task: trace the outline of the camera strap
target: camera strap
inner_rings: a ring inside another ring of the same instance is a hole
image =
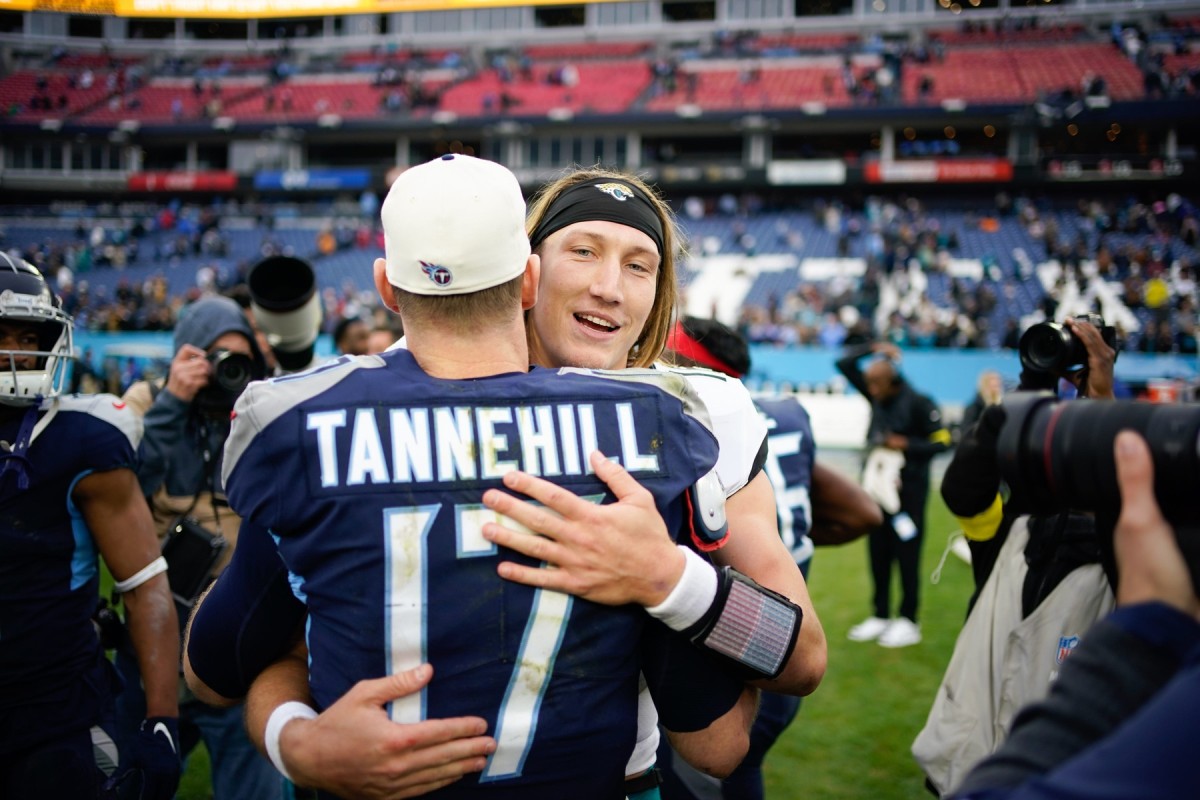
[[[220,532],[220,517],[219,506],[229,507],[224,498],[223,492],[219,492],[216,483],[217,461],[214,457],[214,453],[211,443],[211,434],[210,421],[200,414],[197,422],[201,443],[201,454],[203,465],[203,483],[194,496],[191,504],[181,516],[187,516],[191,514],[199,502],[201,494],[207,489],[213,516],[213,520],[218,533]]]

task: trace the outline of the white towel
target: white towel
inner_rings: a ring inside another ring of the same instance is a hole
[[[879,503],[885,514],[896,514],[900,509],[900,473],[905,463],[905,455],[900,451],[876,446],[869,454],[863,472],[862,485],[867,494]]]

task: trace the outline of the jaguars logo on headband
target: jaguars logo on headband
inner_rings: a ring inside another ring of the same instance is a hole
[[[433,283],[441,288],[450,285],[453,279],[452,274],[449,269],[442,266],[422,261],[419,261],[422,270]]]
[[[609,183],[597,184],[595,188],[609,195],[619,201],[623,202],[636,195],[625,185],[620,183],[611,182]]]

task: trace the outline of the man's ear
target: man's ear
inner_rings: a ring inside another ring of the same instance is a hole
[[[540,282],[540,256],[532,252],[527,260],[522,282],[521,298],[522,302],[522,309],[526,311],[533,307],[537,299]]]
[[[374,261],[373,268],[373,276],[376,289],[385,307],[394,312],[398,312],[398,307],[396,303],[392,287],[386,273],[386,260],[383,258],[378,258]]]

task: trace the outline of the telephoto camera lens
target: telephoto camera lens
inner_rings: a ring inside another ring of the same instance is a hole
[[[1117,433],[1127,429],[1140,433],[1149,445],[1154,463],[1156,496],[1166,518],[1178,525],[1200,522],[1200,409],[1200,404],[1163,405],[1129,401],[1075,400],[1061,403],[1050,393],[1018,392],[1004,397],[1006,420],[998,438],[997,450],[1001,472],[1021,510],[1042,515],[1068,509],[1116,512],[1121,502],[1112,447]]]
[[[247,277],[247,284],[252,300],[252,306],[257,325],[266,335],[280,367],[288,373],[308,368],[312,362],[322,317],[320,296],[317,290],[317,279],[312,266],[304,259],[279,255],[266,257],[251,267]]]

